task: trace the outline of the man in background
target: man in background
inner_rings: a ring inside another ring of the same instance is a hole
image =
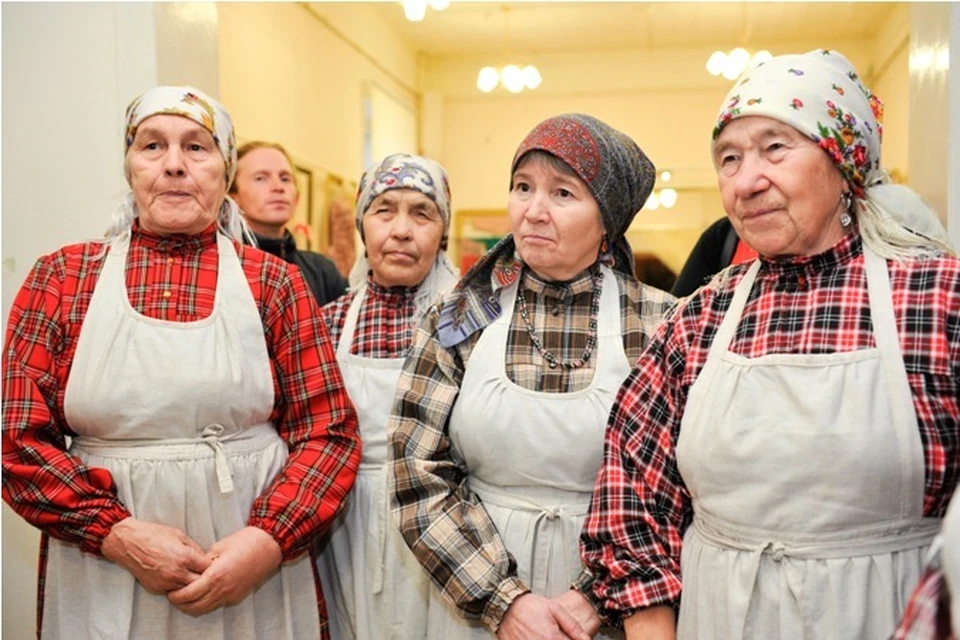
[[[239,147],[236,178],[231,189],[231,195],[240,208],[261,249],[299,267],[320,307],[346,293],[347,281],[338,271],[330,259],[318,253],[297,249],[293,236],[285,226],[295,211],[299,200],[299,195],[293,171],[293,164],[286,150],[278,143],[255,141]]]

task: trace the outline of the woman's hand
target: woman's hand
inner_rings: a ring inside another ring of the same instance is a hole
[[[168,600],[189,615],[198,616],[222,607],[236,604],[242,601],[281,564],[282,554],[279,544],[267,533],[261,529],[248,526],[213,544],[208,554],[211,561],[209,566],[197,580],[182,588],[168,593]]]
[[[625,619],[624,626],[627,640],[674,640],[676,636],[676,621],[673,609],[668,606],[657,606],[642,610]]]
[[[114,524],[100,547],[103,556],[129,571],[146,590],[155,594],[165,594],[172,590],[181,588],[194,582],[210,566],[210,561],[201,547],[181,530],[161,524],[146,522],[130,517]]]
[[[586,633],[570,613],[560,603],[529,592],[516,598],[508,608],[497,633],[499,640],[590,640],[591,636]]]
[[[601,621],[599,616],[590,602],[582,593],[574,589],[569,589],[559,596],[553,598],[553,602],[560,604],[570,613],[580,626],[591,638],[598,632],[601,625]]]

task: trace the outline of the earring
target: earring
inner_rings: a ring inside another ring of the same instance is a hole
[[[853,204],[853,196],[851,192],[848,191],[841,194],[841,198],[844,208],[844,210],[840,217],[839,221],[844,229],[850,227],[853,221],[851,211]]]

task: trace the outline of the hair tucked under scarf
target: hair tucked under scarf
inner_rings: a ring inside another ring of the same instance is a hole
[[[174,115],[190,119],[211,133],[225,164],[225,183],[228,191],[234,179],[237,165],[237,149],[232,119],[223,105],[196,88],[183,86],[160,86],[149,90],[134,99],[127,107],[124,143],[124,155],[128,153],[135,140],[137,129],[144,120],[155,115]],[[218,225],[223,233],[240,242],[246,241],[255,246],[255,239],[248,229],[235,202],[228,195],[222,204],[218,219]],[[115,213],[106,234],[107,241],[112,240],[128,232],[133,219],[139,215],[132,191],[129,191]],[[130,175],[125,161],[124,165],[125,175],[129,185]]]
[[[813,140],[826,152],[845,178],[854,196],[853,210],[865,243],[880,256],[895,259],[953,251],[938,217],[911,188],[890,182],[887,172],[880,167],[883,106],[879,98],[863,85],[854,67],[844,56],[834,51],[821,49],[802,54],[778,56],[746,72],[729,92],[722,106],[713,135],[714,142],[725,125],[735,119],[748,116],[766,116],[790,125]]]
[[[369,167],[361,177],[356,202],[356,225],[364,242],[362,220],[364,214],[377,197],[388,191],[402,189],[414,190],[427,196],[436,204],[442,218],[443,232],[440,246],[433,267],[419,286],[415,297],[416,319],[420,318],[437,298],[453,288],[459,277],[458,272],[450,262],[446,253],[451,217],[449,182],[445,171],[440,164],[430,159],[410,154],[399,153],[390,155]],[[365,283],[371,268],[365,250],[357,258],[351,270],[349,278],[351,289],[357,289]]]

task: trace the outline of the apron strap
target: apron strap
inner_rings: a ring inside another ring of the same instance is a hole
[[[747,272],[735,290],[734,296],[715,335],[708,355],[707,362],[716,361],[727,351],[741,319],[743,311],[761,265],[760,258],[754,260]]]
[[[912,395],[904,364],[893,305],[891,288],[886,262],[864,243],[863,247],[871,316],[876,346],[880,353],[884,374],[889,392],[889,401],[894,418],[899,427],[895,429],[901,453],[900,460],[902,473],[908,488],[901,496],[901,515],[915,513],[918,505],[923,505],[924,473],[923,451],[919,439],[915,437],[918,427],[917,418]]]
[[[363,284],[357,291],[348,309],[343,328],[340,335],[336,353],[338,360],[343,356],[348,355],[350,349],[357,324],[360,309],[367,293],[367,285]]]

